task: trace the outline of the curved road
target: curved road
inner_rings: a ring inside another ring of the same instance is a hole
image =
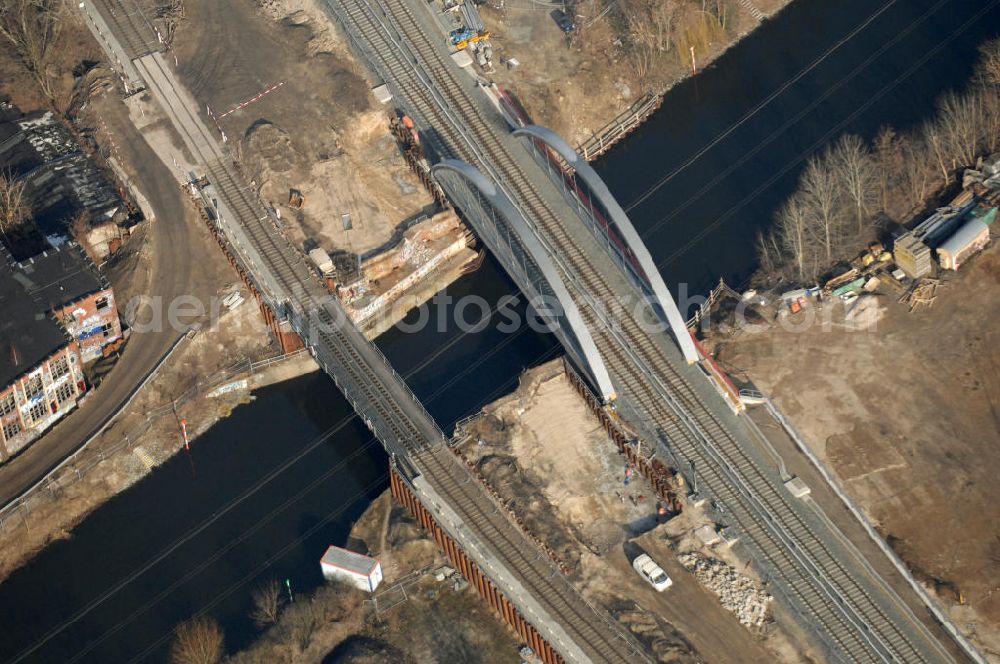
[[[181,294],[191,293],[194,281],[192,253],[204,249],[204,243],[194,243],[192,227],[197,221],[191,209],[185,205],[184,194],[174,177],[131,123],[124,104],[113,102],[104,105],[108,112],[103,115],[104,122],[115,137],[121,158],[128,164],[128,170],[153,208],[156,220],[149,224],[146,241],[151,244],[152,257],[147,295],[162,296],[164,303]],[[18,497],[85,442],[113,416],[177,341],[182,334],[170,328],[159,331],[134,335],[126,345],[121,358],[89,399],[19,455],[0,467],[0,505],[5,505]]]

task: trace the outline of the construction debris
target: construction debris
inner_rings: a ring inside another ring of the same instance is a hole
[[[922,305],[931,307],[936,298],[937,294],[937,290],[941,282],[937,279],[926,278],[921,280],[914,282],[913,286],[900,298],[899,302],[908,306],[911,313],[917,308]]]
[[[749,577],[739,574],[736,569],[721,560],[705,557],[693,552],[678,555],[680,562],[695,575],[699,582],[718,596],[724,608],[734,613],[743,625],[749,627],[761,627],[767,619],[769,604],[774,598],[765,591],[758,588],[756,583]]]

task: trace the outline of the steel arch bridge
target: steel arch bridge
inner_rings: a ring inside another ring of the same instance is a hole
[[[626,214],[597,173],[574,149],[553,131],[537,125],[528,125],[513,130],[512,135],[520,139],[535,156],[551,177],[559,179],[564,196],[581,215],[600,243],[606,247],[619,266],[651,300],[655,308],[659,308],[668,323],[688,364],[698,362],[701,358],[674,299],[662,278],[648,250]]]
[[[519,274],[513,274],[518,284],[527,285],[535,291],[528,296],[543,299],[546,308],[555,318],[557,329],[565,339],[564,344],[577,363],[587,375],[605,403],[615,400],[616,394],[605,363],[574,301],[570,295],[553,261],[533,232],[530,225],[506,194],[474,167],[463,161],[447,158],[431,168],[434,177],[451,198],[469,215],[483,221],[480,236],[494,254],[498,256],[507,268]]]

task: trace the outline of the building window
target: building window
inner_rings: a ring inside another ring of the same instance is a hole
[[[3,434],[5,440],[10,440],[16,436],[22,430],[19,422],[15,421],[3,425]]]
[[[53,380],[56,380],[69,372],[69,364],[66,356],[63,356],[50,363],[49,367]]]
[[[7,415],[15,411],[16,407],[16,404],[13,393],[13,392],[0,400],[0,416]]]
[[[74,386],[72,382],[67,382],[59,387],[55,393],[60,405],[62,405],[73,399],[75,395]]]
[[[31,378],[24,384],[24,388],[26,399],[29,400],[38,395],[42,392],[43,386],[41,374],[37,374]]]
[[[101,313],[109,307],[109,300],[107,296],[105,296],[100,298],[95,301],[95,305],[98,312]]]
[[[44,401],[40,401],[31,407],[28,413],[28,419],[33,422],[40,420],[46,416],[46,404]]]

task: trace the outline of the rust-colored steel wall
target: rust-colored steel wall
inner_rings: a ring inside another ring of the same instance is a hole
[[[672,471],[657,458],[651,462],[639,455],[635,447],[618,425],[609,415],[587,386],[569,366],[564,358],[564,368],[566,375],[590,409],[598,418],[621,454],[649,481],[656,495],[669,505],[674,512],[681,512],[682,506],[674,484]]]
[[[398,117],[392,116],[390,120],[389,128],[401,146],[404,159],[414,173],[420,180],[425,189],[434,199],[437,204],[442,207],[450,207],[442,189],[432,177],[426,165],[425,156],[422,148],[415,140],[411,129],[405,126]]]
[[[435,541],[452,563],[504,621],[513,628],[523,642],[529,645],[545,664],[564,664],[564,659],[546,642],[532,625],[520,615],[518,611],[450,536],[441,528],[394,469],[390,471],[390,486],[393,497],[409,511],[432,535]]]

